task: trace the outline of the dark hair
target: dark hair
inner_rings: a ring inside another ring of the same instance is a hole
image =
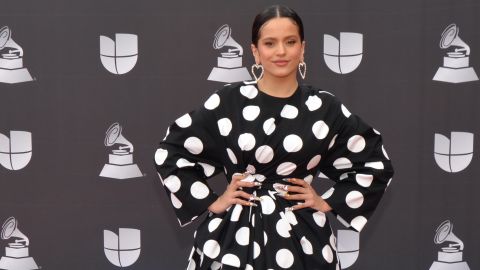
[[[265,9],[260,13],[256,15],[252,27],[252,43],[257,46],[259,38],[261,28],[265,23],[271,19],[276,18],[290,18],[298,27],[301,41],[304,41],[304,30],[302,20],[294,10],[288,7],[280,5],[274,5]]]

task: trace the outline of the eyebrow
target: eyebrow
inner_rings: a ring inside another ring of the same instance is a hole
[[[260,38],[260,40],[266,40],[273,39],[271,40],[276,40],[278,39],[274,37],[270,37],[266,36],[268,37]],[[299,37],[295,35],[291,35],[284,38],[285,39],[296,38],[300,38]]]

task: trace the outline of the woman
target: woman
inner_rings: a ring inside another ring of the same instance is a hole
[[[379,202],[394,171],[383,147],[380,134],[350,112],[333,95],[310,86],[300,86],[297,81],[297,68],[303,78],[307,69],[303,60],[305,45],[302,21],[294,11],[284,6],[271,6],[256,16],[252,30],[252,50],[256,63],[252,69],[257,81],[237,83],[227,86],[213,94],[200,109],[178,118],[171,126],[155,155],[156,167],[181,225],[186,225],[208,209],[209,214],[196,231],[194,246],[189,259],[189,269],[340,269],[336,254],[336,240],[324,214],[332,210],[337,217],[357,231],[362,229]],[[319,171],[337,183],[321,197],[309,184]],[[223,171],[229,182],[224,194],[216,195],[205,180]]]

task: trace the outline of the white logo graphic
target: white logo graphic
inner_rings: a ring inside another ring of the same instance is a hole
[[[324,36],[324,60],[328,67],[333,71],[339,74],[346,74],[352,72],[360,65],[363,54],[363,34],[359,33],[341,32],[339,40],[333,36],[326,34]]]
[[[113,123],[109,128],[106,133],[105,141],[104,142],[105,146],[109,147],[117,145],[118,147],[117,149],[113,149],[109,156],[109,163],[104,166],[100,174],[101,177],[105,177],[119,179],[123,179],[134,178],[143,176],[138,166],[133,163],[133,154],[134,148],[132,144],[122,135],[122,127],[117,123]]]
[[[5,246],[5,255],[0,260],[0,269],[17,270],[27,270],[40,269],[38,265],[35,262],[33,258],[29,256],[29,252],[28,248],[29,244],[29,240],[18,228],[18,221],[13,217],[9,217],[4,223],[2,227],[1,236],[2,240],[7,240],[11,238],[17,238],[14,242],[10,242],[6,248]]]
[[[101,61],[104,67],[110,72],[114,74],[124,74],[128,72],[133,69],[137,61],[138,57],[138,36],[134,34],[121,34],[117,33],[115,36],[115,41],[110,38],[106,36],[100,35],[100,55]]]
[[[470,48],[459,36],[459,28],[455,24],[451,24],[443,31],[440,42],[440,48],[447,49],[453,46],[456,50],[447,52],[447,56],[444,57],[443,66],[438,69],[433,79],[433,80],[454,83],[459,83],[480,80],[472,67],[469,67],[469,62]]]
[[[337,230],[337,245],[338,257],[340,261],[341,269],[345,269],[353,265],[356,261],[359,255],[359,239],[360,237],[358,232],[350,230]]]
[[[121,267],[126,267],[130,266],[136,262],[140,255],[141,249],[141,245],[140,230],[136,229],[124,228],[120,228],[118,236],[113,232],[108,230],[104,230],[104,251],[107,258],[110,262],[116,266]]]
[[[10,83],[10,84],[23,82],[32,81],[33,79],[28,70],[23,67],[23,49],[11,38],[12,32],[8,26],[3,26],[0,30],[0,82],[5,83]]]
[[[32,135],[30,132],[22,131],[10,131],[10,139],[6,136],[0,133],[0,164],[4,167],[10,170],[18,170],[22,169],[27,166],[31,159],[32,155]]]
[[[448,172],[459,172],[467,168],[471,161],[473,156],[473,146],[474,136],[472,133],[464,132],[451,132],[451,139],[441,134],[435,134],[434,142],[434,157],[437,164],[440,168]]]
[[[434,261],[429,270],[468,270],[470,269],[467,263],[463,261],[463,253],[464,245],[462,241],[453,234],[453,224],[449,220],[445,220],[437,229],[434,239],[434,243],[438,245],[448,242],[450,244],[441,247],[441,251],[438,252],[438,259]]]
[[[213,44],[213,49],[221,49],[225,47],[230,47],[227,52],[222,52],[220,57],[217,58],[217,67],[213,68],[207,80],[229,83],[250,80],[252,79],[249,73],[245,67],[242,67],[243,48],[231,36],[232,30],[226,23],[217,30]]]

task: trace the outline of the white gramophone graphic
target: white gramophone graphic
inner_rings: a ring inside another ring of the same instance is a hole
[[[463,261],[463,253],[464,245],[462,241],[456,236],[452,233],[453,225],[449,220],[445,220],[437,229],[434,239],[434,244],[442,244],[445,242],[450,242],[447,246],[441,247],[441,251],[438,252],[438,257],[437,261],[434,261],[429,270],[468,270],[470,269],[467,263]]]
[[[8,26],[3,26],[0,30],[0,82],[10,84],[23,82],[32,81],[33,79],[28,70],[23,67],[23,49],[11,38],[12,32]]]
[[[443,31],[440,42],[440,48],[445,49],[452,47],[452,46],[456,47],[454,51],[447,52],[447,56],[444,55],[443,66],[438,69],[433,79],[433,80],[454,83],[459,83],[479,80],[474,68],[469,66],[470,47],[459,37],[459,27],[455,24],[451,24]]]
[[[220,49],[226,47],[232,47],[234,48],[229,48],[227,52],[222,52],[220,57],[217,58],[217,67],[213,68],[207,80],[230,83],[234,82],[250,80],[252,79],[249,73],[245,67],[242,67],[243,47],[239,44],[231,37],[232,31],[229,25],[225,24],[217,30],[213,44],[213,49]]]
[[[1,236],[2,240],[7,240],[11,238],[18,238],[13,242],[9,243],[5,250],[5,255],[0,260],[0,269],[17,270],[27,270],[40,269],[38,265],[35,262],[33,258],[29,256],[29,252],[28,248],[29,244],[29,240],[18,228],[18,221],[13,217],[9,217],[4,223],[2,227]]]
[[[100,55],[101,61],[104,67],[110,72],[114,74],[124,74],[132,70],[136,64],[138,57],[138,36],[134,34],[117,33],[114,40],[106,36],[100,35]]]
[[[126,179],[131,178],[142,177],[143,175],[138,166],[133,163],[133,154],[134,148],[131,142],[128,141],[122,134],[122,128],[118,123],[114,123],[108,128],[104,142],[105,146],[110,147],[115,145],[119,145],[117,149],[113,149],[109,156],[109,163],[105,164],[100,174],[101,177],[104,177],[118,179]]]

